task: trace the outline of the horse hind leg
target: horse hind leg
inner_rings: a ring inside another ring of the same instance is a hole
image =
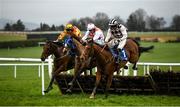
[[[134,64],[132,68],[133,70],[133,76],[137,76],[137,68],[138,70],[137,66],[137,62],[135,63]]]

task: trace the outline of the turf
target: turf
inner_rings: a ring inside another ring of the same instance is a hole
[[[17,76],[16,80],[13,76],[13,67],[4,67],[0,66],[0,106],[56,106],[180,106],[180,96],[160,95],[155,95],[131,94],[125,93],[116,95],[111,93],[108,99],[104,99],[104,95],[97,93],[96,99],[90,99],[88,98],[90,94],[81,94],[83,93],[68,95],[61,95],[56,85],[54,89],[49,93],[44,96],[41,95],[41,78],[38,77],[38,67],[17,67]],[[144,46],[154,45],[156,48],[148,53],[143,53],[140,59],[140,62],[179,62],[180,58],[179,51],[180,53],[179,47],[180,49],[180,43],[166,43],[142,42],[141,45]],[[0,57],[20,57],[39,58],[42,51],[42,47],[31,47],[27,48],[7,49],[0,49]],[[45,72],[45,86],[47,87],[49,79],[46,67]],[[180,70],[180,67],[175,69]]]

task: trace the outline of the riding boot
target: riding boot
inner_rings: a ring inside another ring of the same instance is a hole
[[[115,62],[118,63],[119,63],[118,59],[118,55],[115,53],[114,48],[109,48],[110,51],[115,59]]]

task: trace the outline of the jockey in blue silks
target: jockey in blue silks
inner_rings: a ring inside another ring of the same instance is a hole
[[[76,51],[75,50],[76,46],[74,44],[71,36],[67,36],[67,37],[64,42],[64,46],[70,48],[70,52],[69,50],[68,55],[73,56],[77,55],[76,54]]]

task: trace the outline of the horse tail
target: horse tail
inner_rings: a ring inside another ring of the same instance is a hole
[[[149,50],[151,50],[155,47],[152,45],[148,47],[141,47],[139,43],[134,39],[131,39],[137,44],[139,51],[139,55],[140,57],[141,53],[145,52],[149,52]]]
[[[148,47],[139,47],[140,53],[147,52],[155,47],[152,45]]]

